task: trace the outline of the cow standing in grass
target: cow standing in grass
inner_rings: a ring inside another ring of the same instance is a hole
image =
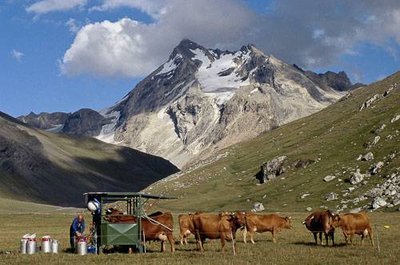
[[[368,235],[372,246],[374,245],[371,225],[368,217],[366,213],[347,213],[345,214],[336,215],[333,217],[333,221],[332,225],[335,227],[341,227],[342,231],[345,238],[346,244],[353,244],[353,238],[354,234],[361,235],[361,244],[363,245],[364,238]]]
[[[333,218],[333,214],[328,210],[324,211],[316,211],[312,213],[308,216],[307,217],[303,223],[306,227],[307,229],[313,233],[315,244],[318,244],[317,235],[318,234],[319,234],[319,238],[321,245],[323,245],[322,236],[323,233],[325,236],[326,245],[330,244],[329,243],[329,237],[330,237],[332,241],[332,245],[334,245],[334,227],[332,226]]]
[[[250,236],[250,241],[255,245],[254,238],[255,233],[271,232],[272,236],[272,241],[276,244],[276,234],[280,232],[283,229],[291,229],[291,217],[282,217],[276,214],[259,215],[254,213],[248,212],[239,212],[237,213],[239,220],[239,222],[244,225],[244,229],[243,236],[244,243],[247,243],[247,232]]]
[[[195,235],[197,244],[199,250],[203,252],[205,247],[203,245],[206,238],[211,239],[221,239],[221,252],[224,248],[225,244],[225,240],[231,240],[235,240],[235,237],[237,229],[240,227],[237,216],[232,213],[221,213],[217,215],[213,214],[203,213],[198,213],[193,216],[193,222],[195,231]],[[236,245],[235,241],[234,242],[234,253],[236,253]]]
[[[187,238],[190,234],[194,234],[195,231],[193,221],[194,214],[190,214],[182,214],[178,216],[179,223],[180,227],[180,243],[181,245],[186,244],[188,244]]]

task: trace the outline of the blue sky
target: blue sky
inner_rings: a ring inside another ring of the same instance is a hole
[[[35,112],[50,112],[59,111],[72,112],[85,107],[101,109],[111,105],[120,99],[134,87],[136,83],[166,60],[174,47],[184,38],[189,38],[206,47],[235,50],[248,43],[253,43],[267,54],[271,54],[290,63],[295,63],[305,68],[320,72],[345,70],[354,82],[370,83],[399,70],[400,32],[400,3],[394,0],[380,1],[378,5],[373,1],[305,1],[285,0],[278,1],[236,0],[70,0],[5,0],[0,2],[0,63],[0,110],[14,116]]]

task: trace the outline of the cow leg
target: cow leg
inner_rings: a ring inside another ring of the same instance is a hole
[[[184,243],[184,238],[185,240],[184,235],[181,230],[180,237],[180,244],[183,245]]]
[[[167,238],[170,244],[171,248],[171,253],[174,253],[175,251],[174,242],[175,244],[174,240],[173,235],[172,233],[167,233]]]
[[[249,231],[250,236],[250,240],[252,244],[255,244],[254,240],[254,236],[255,232],[253,231]]]
[[[372,246],[374,246],[373,237],[372,230],[373,229],[369,228],[367,229],[369,238]]]
[[[276,237],[276,233],[275,229],[272,229],[271,233],[272,235],[272,239],[273,243],[276,243],[276,239],[275,235]]]
[[[202,237],[200,241],[201,245],[201,252],[204,252],[205,251],[204,246],[205,238]]]
[[[332,246],[334,246],[335,245],[334,240],[334,231],[331,231],[330,234],[332,241]]]
[[[195,234],[196,243],[197,247],[197,250],[200,251],[201,249],[200,235],[199,230],[196,229]]]
[[[315,240],[315,244],[318,245],[318,241],[317,236],[318,233],[317,232],[313,232],[314,240]]]
[[[161,240],[161,252],[165,252],[165,241],[163,240]]]
[[[324,245],[324,243],[322,239],[322,232],[319,232],[319,240],[321,245]]]
[[[244,227],[243,232],[243,240],[246,245],[247,242],[247,233],[248,231],[246,227]]]
[[[220,233],[221,243],[221,253],[224,249],[225,245],[225,235],[222,233]]]
[[[349,241],[347,233],[343,232],[344,238],[345,236],[345,242],[347,246],[349,243]]]
[[[353,244],[353,234],[351,234],[349,235],[350,243],[352,246]]]

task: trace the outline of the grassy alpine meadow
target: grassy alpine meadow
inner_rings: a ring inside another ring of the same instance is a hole
[[[174,232],[176,252],[172,255],[167,242],[167,253],[160,253],[160,242],[152,242],[147,244],[148,253],[142,254],[131,254],[119,253],[95,255],[91,254],[84,256],[65,252],[69,241],[68,236],[70,223],[76,212],[69,210],[61,212],[49,212],[18,214],[12,213],[8,214],[4,212],[0,214],[0,221],[2,225],[0,232],[0,264],[132,264],[293,264],[297,263],[314,264],[397,264],[400,256],[400,244],[398,240],[400,233],[399,213],[378,212],[369,214],[373,226],[375,247],[371,246],[367,239],[362,247],[360,237],[355,237],[354,246],[346,246],[340,229],[336,229],[336,246],[314,246],[312,234],[301,224],[308,213],[281,213],[281,215],[292,215],[292,229],[283,231],[278,234],[276,244],[272,243],[271,233],[256,234],[255,238],[256,244],[243,243],[242,231],[238,230],[237,235],[237,255],[233,257],[232,243],[228,241],[223,252],[219,240],[207,241],[205,245],[205,253],[197,252],[194,236],[189,237],[189,244],[182,246],[178,244],[179,238],[179,231],[177,219],[178,213],[174,213],[175,228]],[[34,232],[40,238],[45,235],[49,235],[60,241],[59,254],[47,254],[37,253],[33,255],[23,255],[18,253],[21,235]],[[90,221],[90,214],[86,214],[86,223]],[[378,237],[380,250],[378,250]]]

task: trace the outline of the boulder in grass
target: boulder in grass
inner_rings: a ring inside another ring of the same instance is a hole
[[[284,166],[284,162],[287,160],[287,156],[279,156],[261,165],[260,171],[257,173],[256,178],[261,182],[259,183],[264,183],[277,177],[278,176],[283,174],[286,170]]]
[[[333,175],[329,175],[327,176],[322,179],[326,182],[329,182],[335,179],[337,177]]]

